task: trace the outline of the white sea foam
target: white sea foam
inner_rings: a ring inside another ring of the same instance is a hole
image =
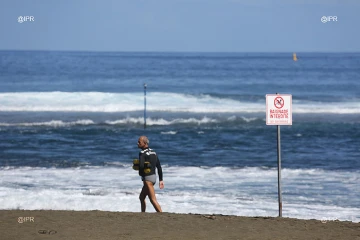
[[[252,117],[254,118],[241,117],[242,120],[246,122],[251,122],[256,120],[259,118]],[[229,121],[236,121],[238,118],[236,116],[232,116],[226,119]]]
[[[12,123],[0,122],[0,126],[8,127],[11,126],[21,126],[30,127],[34,126],[35,127],[39,126],[62,127],[66,127],[78,125],[93,125],[97,123],[92,120],[88,119],[83,119],[81,120],[71,121],[67,122],[60,120],[54,120],[42,122]],[[210,123],[217,123],[221,120],[205,117],[202,118],[179,118],[168,120],[161,118],[157,119],[151,118],[147,118],[147,125],[149,126],[156,125],[160,125],[165,126],[163,125],[184,124],[196,124],[198,125]],[[133,117],[126,117],[126,118],[115,120],[109,121],[111,120],[106,120],[103,124],[114,125],[138,124],[144,124],[144,118],[140,117],[135,118]]]
[[[78,125],[91,125],[95,124],[92,120],[86,119],[82,120],[80,120],[68,122],[65,122],[61,120],[55,120],[43,122],[22,123],[0,123],[0,126],[23,126],[28,127],[37,126],[41,126],[60,127],[64,127]]]
[[[30,209],[79,210],[95,210],[139,212],[140,208],[138,198],[142,185],[140,178],[128,163],[119,163],[118,167],[97,167],[58,169],[52,168],[32,168],[28,167],[16,168],[5,167],[0,169],[0,209]],[[160,191],[156,185],[157,197],[164,211],[179,213],[221,214],[247,216],[277,216],[277,174],[276,169],[251,168],[233,169],[222,167],[215,167],[211,168],[163,166],[165,185],[165,189]],[[360,172],[328,171],[313,169],[301,169],[295,170],[283,169],[283,216],[306,219],[336,219],[360,222],[360,207],[358,187],[360,183]],[[148,211],[153,212],[153,207],[149,204]]]
[[[173,135],[177,134],[177,131],[168,131],[166,132],[161,132],[161,134],[168,135]]]
[[[168,120],[161,118],[157,119],[151,118],[147,118],[147,125],[162,125],[183,124],[188,124],[186,123],[198,124],[215,123],[219,121],[217,120],[212,118],[204,117],[200,119],[194,118],[178,118],[170,120]],[[122,124],[126,124],[130,123],[135,124],[143,124],[144,120],[144,118],[140,117],[136,118],[130,117],[128,117],[123,119],[112,121],[106,121],[106,123],[111,125]]]
[[[0,93],[0,111],[46,111],[85,112],[119,112],[142,111],[144,106],[142,93],[116,93],[94,92],[16,92],[14,93]],[[183,112],[208,113],[261,113],[265,112],[265,95],[264,102],[247,102],[224,98],[220,98],[207,95],[193,95],[165,92],[150,92],[147,96],[147,111],[154,111]],[[293,101],[293,113],[322,113],[345,114],[355,114],[360,113],[360,101],[338,102],[327,102]]]

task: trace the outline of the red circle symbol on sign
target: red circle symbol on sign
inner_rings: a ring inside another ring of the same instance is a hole
[[[281,109],[284,105],[284,99],[281,97],[276,97],[274,100],[274,106],[279,109]]]

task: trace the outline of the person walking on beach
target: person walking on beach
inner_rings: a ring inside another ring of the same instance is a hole
[[[146,204],[145,200],[147,195],[149,197],[150,201],[157,212],[162,212],[161,206],[158,203],[156,198],[154,186],[156,182],[156,174],[155,169],[156,167],[159,177],[159,188],[163,190],[164,186],[162,168],[159,159],[157,155],[153,150],[149,148],[149,139],[145,136],[140,136],[138,140],[138,146],[141,150],[139,153],[139,174],[142,178],[143,183],[143,187],[139,197],[141,205],[141,212],[145,212],[146,208]]]

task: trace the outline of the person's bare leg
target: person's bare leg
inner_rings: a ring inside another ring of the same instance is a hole
[[[150,201],[154,207],[157,212],[162,212],[162,210],[158,202],[157,201],[155,193],[155,191],[154,187],[152,183],[148,181],[144,181],[145,185],[146,185],[148,194]]]
[[[144,184],[141,192],[139,196],[139,198],[141,205],[141,212],[145,212],[146,210],[146,200],[145,202],[146,197],[148,194],[148,188],[145,184],[145,180],[144,183]]]

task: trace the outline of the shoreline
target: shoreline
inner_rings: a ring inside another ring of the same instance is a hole
[[[0,210],[0,230],[3,239],[9,240],[22,238],[39,239],[43,236],[52,239],[74,239],[78,240],[93,239],[111,240],[116,239],[132,239],[136,240],[147,239],[253,239],[283,240],[288,239],[319,239],[360,240],[360,223],[348,221],[323,221],[313,219],[309,220],[279,217],[248,217],[228,215],[184,214],[170,213],[111,212],[98,210],[88,211],[44,210]]]

